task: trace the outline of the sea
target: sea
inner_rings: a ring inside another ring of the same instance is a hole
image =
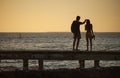
[[[0,50],[72,50],[73,36],[74,35],[70,32],[0,32]],[[93,38],[93,51],[120,51],[120,32],[95,32],[95,41]],[[49,60],[45,60],[44,63],[44,69],[61,69],[59,68],[75,69],[79,67],[79,65],[78,60],[74,61],[64,61],[52,60],[54,61]],[[2,63],[0,63],[0,70],[4,71],[5,70],[22,70],[22,65],[23,67],[22,60],[1,60]],[[100,66],[102,67],[119,66],[120,66],[120,61],[100,61]],[[79,50],[84,51],[86,50],[86,45],[85,32],[82,32],[81,35],[82,36],[80,40],[79,49]],[[32,70],[37,70],[38,68],[38,60],[29,60],[29,69]],[[94,67],[94,61],[92,60],[86,60],[85,63],[86,64],[85,68],[89,68]]]

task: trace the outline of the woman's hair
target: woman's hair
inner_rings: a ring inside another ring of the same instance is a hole
[[[91,26],[90,21],[89,19],[86,19],[86,23],[85,28],[86,31],[90,31],[91,30]]]
[[[86,24],[90,24],[90,20],[88,18],[86,21]]]

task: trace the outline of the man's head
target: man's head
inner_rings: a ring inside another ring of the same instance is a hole
[[[80,20],[80,16],[77,16],[76,19],[78,22]]]

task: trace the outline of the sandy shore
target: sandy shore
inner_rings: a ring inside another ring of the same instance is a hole
[[[18,70],[14,71],[1,71],[0,74],[0,78],[120,78],[120,67],[109,67],[105,68],[96,68],[80,69],[64,69],[48,70],[43,70],[39,71],[35,70],[25,71]]]

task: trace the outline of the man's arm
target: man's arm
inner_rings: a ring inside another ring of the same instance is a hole
[[[86,20],[83,21],[85,22],[80,22],[81,24],[85,24]]]

